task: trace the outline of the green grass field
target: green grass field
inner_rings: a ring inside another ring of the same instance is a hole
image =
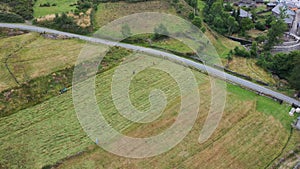
[[[200,130],[206,117],[210,100],[210,85],[207,76],[194,71],[199,87],[201,102],[198,118],[192,131],[180,144],[170,151],[159,156],[148,159],[140,160],[125,159],[106,152],[99,148],[95,148],[92,142],[83,131],[77,119],[73,106],[71,92],[55,97],[43,103],[21,111],[1,119],[0,124],[0,164],[9,168],[40,168],[46,165],[53,164],[60,160],[83,150],[89,151],[67,161],[60,168],[92,168],[96,167],[103,168],[146,168],[155,167],[172,168],[176,167],[185,168],[189,166],[189,168],[209,167],[218,168],[262,168],[275,157],[279,154],[288,137],[289,125],[292,119],[287,114],[289,106],[279,104],[269,99],[262,97],[233,85],[228,84],[228,90],[225,111],[219,127],[210,139],[202,145],[197,142]],[[99,107],[109,123],[117,129],[125,134],[137,137],[153,135],[164,130],[172,124],[176,117],[180,100],[177,86],[174,80],[166,73],[150,68],[136,75],[130,85],[131,102],[141,110],[149,108],[148,96],[150,91],[155,88],[164,91],[168,99],[168,105],[160,119],[151,123],[143,125],[130,122],[120,115],[114,106],[110,93],[112,76],[115,69],[109,70],[97,76],[96,81],[96,95]],[[289,148],[293,149],[299,138],[299,132],[292,141]]]
[[[58,13],[59,14],[64,12],[68,12],[75,9],[75,6],[69,6],[77,2],[77,0],[38,0],[35,2],[34,9],[34,17],[42,17],[50,14],[54,14]],[[55,3],[56,5],[57,6],[45,7],[40,7],[40,4],[44,4],[47,3],[48,1],[51,5]]]

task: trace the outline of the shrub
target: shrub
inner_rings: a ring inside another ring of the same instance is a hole
[[[257,30],[264,31],[266,28],[264,24],[259,21],[255,23],[255,27]]]
[[[0,13],[0,22],[15,23],[23,23],[25,22],[23,18],[19,15],[11,13]]]
[[[244,49],[241,49],[237,47],[235,47],[234,50],[234,54],[241,57],[250,58],[251,56],[249,52]]]

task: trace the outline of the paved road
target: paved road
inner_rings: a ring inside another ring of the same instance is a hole
[[[16,28],[29,31],[38,32],[44,32],[51,33],[68,36],[69,37],[76,38],[90,42],[98,43],[107,45],[112,46],[117,46],[136,51],[138,51],[158,56],[166,58],[178,62],[182,62],[187,65],[195,68],[201,71],[207,71],[211,75],[224,80],[231,82],[260,93],[266,95],[282,100],[287,103],[291,104],[295,104],[300,106],[300,101],[297,100],[277,92],[260,85],[254,83],[235,76],[229,74],[214,68],[180,57],[176,55],[161,51],[149,48],[142,47],[129,44],[122,43],[118,43],[111,41],[103,39],[96,38],[80,35],[64,32],[59,31],[35,26],[31,26],[22,24],[14,24],[0,23],[0,27],[12,28]]]

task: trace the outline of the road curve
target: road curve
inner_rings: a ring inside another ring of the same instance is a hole
[[[24,30],[41,33],[44,32],[50,33],[67,36],[73,38],[77,38],[85,41],[103,44],[111,46],[117,46],[136,51],[142,52],[161,57],[167,58],[174,61],[184,63],[184,64],[197,69],[201,71],[206,71],[211,75],[215,77],[219,78],[252,90],[258,92],[262,94],[276,98],[290,104],[295,104],[300,106],[300,101],[277,92],[260,85],[232,75],[219,70],[212,67],[183,58],[173,54],[154,49],[142,47],[124,43],[115,42],[108,40],[91,37],[80,35],[64,32],[46,28],[40,27],[21,24],[0,23],[0,27],[7,28],[11,28]]]

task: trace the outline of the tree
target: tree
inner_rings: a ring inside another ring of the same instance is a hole
[[[235,53],[231,50],[230,50],[226,57],[227,61],[227,67],[229,64],[233,59],[233,53]]]
[[[233,8],[229,2],[227,2],[224,8],[225,11],[232,11],[233,9]]]
[[[252,44],[250,51],[251,58],[252,57],[257,57],[258,49],[257,42],[255,41],[253,41]]]
[[[267,27],[270,28],[271,27],[271,23],[276,19],[273,15],[269,15],[266,20],[265,22]]]
[[[255,27],[254,26],[253,21],[249,18],[245,18],[241,19],[241,29],[242,31],[246,31],[251,29]]]
[[[200,17],[196,16],[193,20],[192,23],[199,28],[203,27],[202,26],[202,21]]]
[[[239,25],[238,23],[233,16],[229,16],[227,20],[228,30],[227,28],[227,33],[230,35],[232,35],[232,33],[238,31]]]
[[[269,50],[275,45],[281,42],[283,37],[284,33],[287,29],[288,28],[287,25],[282,18],[278,18],[277,20],[272,21],[271,26],[271,27],[268,32],[267,37],[267,42],[264,47],[264,50]]]
[[[130,37],[132,35],[131,30],[128,24],[126,24],[122,26],[121,31],[124,38]]]
[[[300,90],[300,72],[299,74],[300,70],[300,61],[298,61],[295,66],[292,70],[291,75],[289,78],[289,83],[290,81],[291,86],[297,90]]]

